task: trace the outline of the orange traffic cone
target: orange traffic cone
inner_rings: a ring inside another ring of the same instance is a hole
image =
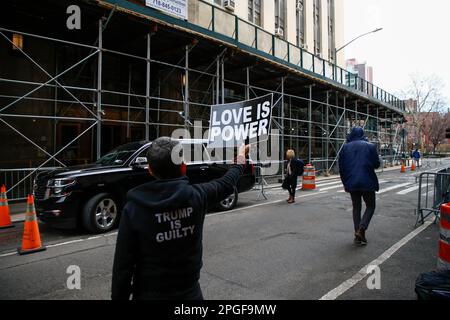
[[[413,160],[412,164],[411,171],[415,171],[416,169],[415,163]]]
[[[12,228],[13,227],[11,220],[6,191],[6,189],[5,185],[2,185],[0,192],[0,229]]]
[[[402,165],[401,168],[401,173],[406,173],[405,165]]]
[[[46,250],[46,248],[42,245],[40,235],[34,203],[34,197],[29,194],[27,204],[27,211],[25,215],[24,231],[23,236],[22,247],[18,249],[18,254],[23,255],[38,252]]]

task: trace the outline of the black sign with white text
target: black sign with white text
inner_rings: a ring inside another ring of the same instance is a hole
[[[248,101],[219,105],[215,105],[211,107],[211,111],[209,131],[209,140],[208,147],[212,148],[231,147],[236,147],[242,145],[243,143],[250,144],[268,140],[270,132],[271,121],[273,102],[273,93],[265,96]]]

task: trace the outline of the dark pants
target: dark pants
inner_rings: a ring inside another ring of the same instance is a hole
[[[375,192],[352,192],[351,195],[353,206],[353,216],[355,232],[356,232],[361,228],[367,230],[373,216],[375,212],[376,204],[376,196]],[[366,210],[361,220],[362,202],[362,198],[366,205]]]
[[[297,186],[298,181],[298,177],[294,176],[296,177],[291,176],[293,177],[289,176],[291,177],[287,177],[289,185],[288,187],[288,191],[290,195],[290,196],[295,197]]]
[[[171,293],[166,292],[162,293],[163,292],[147,292],[144,294],[137,297],[133,298],[133,300],[173,300],[196,301],[200,301],[204,300],[201,288],[198,282],[196,285],[186,290],[181,291],[169,292]]]

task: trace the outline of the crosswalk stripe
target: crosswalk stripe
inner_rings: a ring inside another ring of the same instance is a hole
[[[321,189],[320,188],[324,186],[329,186],[337,184],[343,185],[342,184],[341,180],[337,180],[337,181],[329,183],[325,180],[324,183],[319,182],[316,183],[316,189],[320,189],[320,190],[318,191],[325,191],[329,189]],[[297,189],[297,191],[302,190],[302,183],[300,180]],[[335,187],[336,188],[340,186]],[[327,182],[326,184],[325,182]],[[333,189],[332,187],[331,189]],[[280,189],[281,191],[281,188]]]
[[[401,191],[396,194],[400,195],[405,195],[410,193],[419,189],[419,185],[412,187]]]
[[[316,187],[330,186],[333,185],[338,184],[342,184],[341,180],[340,179],[333,182],[327,182],[330,180],[326,180],[322,182],[316,182]],[[301,179],[299,179],[298,186],[297,190],[301,190],[302,188],[302,183]],[[278,191],[283,189],[281,188],[283,187],[275,187],[273,188],[269,188],[269,189]]]
[[[407,182],[409,183],[406,183],[395,185],[391,187],[389,187],[385,189],[380,190],[378,193],[379,194],[387,193],[387,192],[401,188],[408,186],[412,185],[411,184],[411,182]]]
[[[382,184],[388,183],[387,182],[389,181],[387,181],[381,180],[383,181],[379,181],[380,186]],[[342,190],[337,193],[343,193],[347,192],[344,190]]]
[[[320,188],[320,191],[326,191],[336,189],[341,188],[343,187],[342,183],[341,185],[334,186],[325,188]]]
[[[334,185],[338,184],[342,184],[341,180],[338,180],[338,181],[326,183],[325,182],[323,183],[319,182],[318,181],[317,186],[321,187]]]

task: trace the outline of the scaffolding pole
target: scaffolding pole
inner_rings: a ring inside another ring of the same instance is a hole
[[[147,32],[146,39],[146,93],[145,116],[145,139],[146,141],[150,140],[149,126],[150,118],[150,99],[151,77],[151,34]]]
[[[103,114],[102,105],[102,62],[103,30],[103,24],[102,19],[99,19],[98,32],[98,53],[97,86],[97,116],[98,122],[97,120],[96,149],[96,156],[97,160],[101,158],[101,149],[102,127],[102,112]]]
[[[329,115],[329,91],[327,91],[326,94],[326,131],[326,135],[327,135],[325,152],[327,153],[325,155],[326,159],[326,172],[327,176],[329,173],[329,156],[330,138],[330,134]]]
[[[311,163],[312,161],[312,97],[312,93],[313,95],[312,88],[314,86],[310,85],[309,88],[309,93],[308,112],[308,163]]]

